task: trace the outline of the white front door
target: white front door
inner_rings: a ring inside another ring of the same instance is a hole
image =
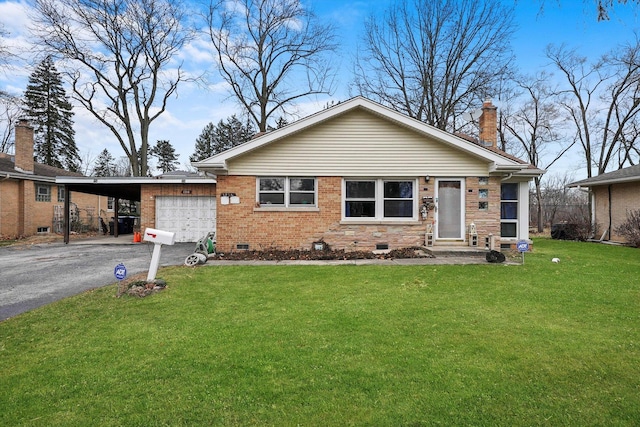
[[[451,179],[438,179],[436,187],[437,209],[437,218],[436,225],[438,239],[464,239],[464,180],[453,178]]]

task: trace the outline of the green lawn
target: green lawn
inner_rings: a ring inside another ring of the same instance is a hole
[[[179,426],[183,425],[380,426],[472,425],[481,426],[640,425],[640,251],[636,249],[537,238],[534,253],[526,255],[525,265],[325,266],[282,266],[171,268],[159,271],[169,289],[146,298],[116,297],[115,285],[77,296],[0,323],[0,425],[13,426]],[[559,256],[559,265],[549,261]]]

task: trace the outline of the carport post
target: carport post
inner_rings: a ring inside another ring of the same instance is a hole
[[[65,194],[64,203],[63,235],[65,245],[69,243],[70,235],[70,197],[71,195],[69,190],[69,186],[65,184],[64,189],[64,196]]]
[[[118,216],[119,206],[119,200],[121,200],[117,197],[114,197],[114,238],[118,237],[119,226],[118,228],[119,220]]]

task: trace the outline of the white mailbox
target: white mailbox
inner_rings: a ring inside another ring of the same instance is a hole
[[[144,235],[144,240],[149,242],[162,244],[173,245],[175,242],[175,233],[150,228],[146,228]]]
[[[173,245],[175,242],[175,233],[150,228],[146,228],[143,240],[154,243],[154,248],[150,267],[147,278],[147,282],[150,282],[154,280],[159,266],[162,244]]]

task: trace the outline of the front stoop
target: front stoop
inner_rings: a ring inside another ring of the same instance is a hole
[[[439,246],[438,245],[434,246],[424,247],[424,250],[428,253],[436,257],[454,256],[463,257],[485,257],[488,251],[487,249],[483,248],[474,247],[466,246],[459,246],[445,245]]]

